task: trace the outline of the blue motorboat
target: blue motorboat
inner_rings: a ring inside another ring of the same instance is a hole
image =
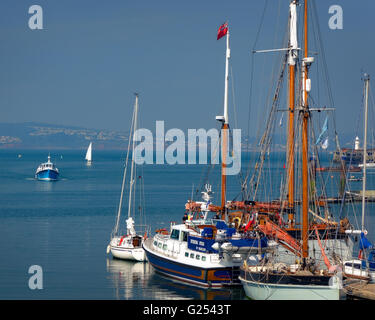
[[[48,161],[39,165],[36,171],[35,176],[36,179],[46,181],[54,181],[58,180],[59,175],[59,171],[57,167],[52,163],[50,159],[50,155],[48,155]]]

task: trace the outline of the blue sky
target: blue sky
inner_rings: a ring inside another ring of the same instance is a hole
[[[142,111],[142,126],[150,129],[154,128],[156,120],[164,120],[166,128],[207,128],[216,127],[215,116],[222,113],[224,80],[225,40],[216,41],[216,30],[223,21],[229,20],[231,32],[232,63],[237,122],[239,127],[247,131],[250,87],[251,48],[253,48],[265,1],[179,0],[140,1],[114,0],[106,1],[86,0],[48,1],[2,0],[0,25],[0,122],[17,122],[34,121],[101,129],[128,130],[134,91],[140,92],[140,104]],[[374,58],[375,2],[370,0],[316,0],[316,4],[336,110],[336,121],[339,133],[350,133],[356,130],[354,121],[361,110],[361,98],[362,92],[361,69],[375,76],[375,63]],[[269,0],[263,26],[257,42],[257,49],[266,49],[281,45],[288,13],[288,0]],[[264,114],[264,102],[270,79],[274,58],[272,54],[254,58],[254,82],[250,119],[250,133],[255,136],[257,124]],[[28,7],[38,3],[43,9],[44,30],[30,30],[28,26]],[[342,5],[344,15],[344,30],[330,30],[328,26],[329,15],[328,8],[334,4]],[[234,120],[232,99],[229,119]]]

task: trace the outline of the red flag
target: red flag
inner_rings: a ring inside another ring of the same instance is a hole
[[[217,36],[217,40],[218,40],[222,37],[226,35],[228,30],[228,25],[229,24],[225,23],[219,27]]]

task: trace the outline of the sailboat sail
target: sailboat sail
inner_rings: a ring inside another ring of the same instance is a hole
[[[86,154],[85,159],[86,160],[89,162],[93,161],[92,160],[92,144],[90,141],[90,143],[87,150]]]

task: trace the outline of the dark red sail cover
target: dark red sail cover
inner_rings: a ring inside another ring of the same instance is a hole
[[[226,35],[228,30],[228,25],[229,24],[225,23],[219,27],[217,36],[217,40],[218,40],[222,37]]]

